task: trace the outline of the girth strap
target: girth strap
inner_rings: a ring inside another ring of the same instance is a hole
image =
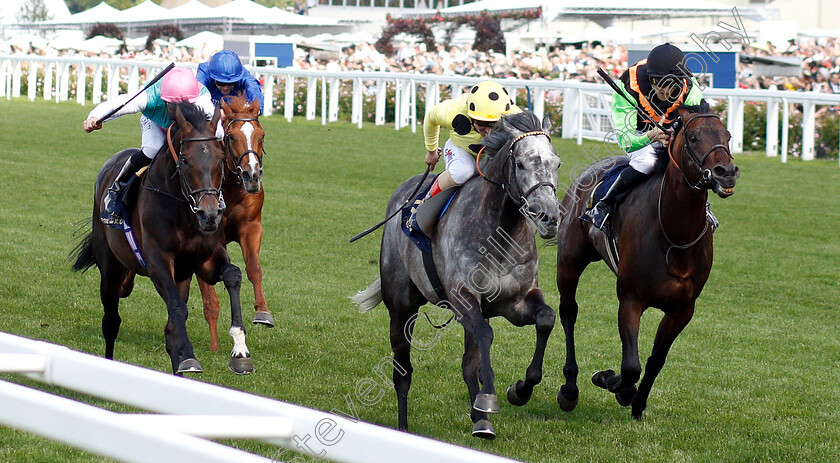
[[[423,260],[424,267],[433,289],[440,300],[442,302],[448,301],[442,282],[436,270],[433,258],[432,252],[421,251]]]

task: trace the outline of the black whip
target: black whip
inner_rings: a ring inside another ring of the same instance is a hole
[[[408,203],[414,199],[431,170],[429,165],[423,175],[414,191],[408,197],[403,205],[399,207],[384,220],[353,237],[350,240],[351,243],[371,233],[386,223],[404,208]]]

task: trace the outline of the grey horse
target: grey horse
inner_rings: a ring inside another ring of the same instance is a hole
[[[541,381],[544,351],[555,322],[555,311],[546,304],[538,283],[538,265],[535,230],[544,238],[555,237],[560,214],[556,190],[559,160],[548,134],[552,125],[547,117],[542,123],[534,113],[527,111],[501,118],[491,133],[483,141],[479,175],[466,182],[451,202],[448,212],[442,217],[431,239],[433,260],[448,300],[442,302],[424,268],[422,253],[402,231],[399,215],[385,224],[380,253],[380,278],[351,298],[364,313],[383,301],[390,313],[390,334],[394,366],[393,380],[397,395],[399,430],[407,430],[407,399],[413,370],[410,360],[410,347],[431,348],[413,343],[412,335],[419,308],[428,302],[438,305],[439,315],[457,319],[465,328],[465,344],[462,367],[472,406],[473,436],[491,439],[496,435],[487,415],[499,410],[490,358],[493,331],[487,319],[502,315],[516,326],[536,325],[536,349],[525,378],[511,385],[507,393],[508,400],[515,405],[525,405],[531,397],[534,386]],[[416,175],[402,184],[391,197],[387,209],[388,214],[403,206],[420,179]]]

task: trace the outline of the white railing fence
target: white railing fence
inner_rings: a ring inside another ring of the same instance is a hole
[[[376,72],[335,72],[265,67],[247,67],[251,72],[262,78],[265,97],[264,116],[270,116],[274,111],[275,87],[282,85],[283,116],[291,122],[295,108],[295,92],[300,86],[305,88],[305,118],[312,121],[320,110],[322,125],[339,120],[342,98],[350,98],[349,119],[361,128],[365,119],[363,105],[364,95],[375,95],[375,125],[393,123],[396,130],[409,126],[416,132],[418,95],[424,95],[426,111],[441,100],[441,88],[450,88],[452,96],[460,95],[464,88],[472,85],[482,79],[427,74]],[[0,55],[0,98],[21,97],[23,73],[27,74],[27,98],[34,100],[40,95],[46,100],[65,101],[73,95],[79,104],[86,105],[88,77],[92,79],[91,101],[95,104],[119,94],[122,85],[129,92],[134,92],[148,79],[168,64],[143,61],[9,55]],[[709,88],[704,90],[705,97],[727,100],[727,128],[732,134],[731,148],[733,153],[744,152],[744,105],[749,102],[767,102],[766,156],[781,156],[781,162],[787,162],[790,113],[791,105],[803,106],[801,159],[810,160],[815,158],[816,107],[821,105],[840,106],[840,95],[805,92]],[[540,117],[544,116],[547,104],[558,104],[549,97],[562,94],[562,121],[551,121],[562,126],[562,137],[576,139],[579,145],[583,138],[605,139],[611,135],[612,125],[609,113],[611,90],[606,85],[580,82],[504,79],[503,83],[519,105],[525,107],[527,103],[526,95],[530,94],[534,112]],[[395,92],[393,120],[386,120],[387,93],[389,88]],[[340,89],[343,82],[353,82],[350,95],[342,95]],[[182,63],[188,67],[196,68],[194,63]],[[781,112],[781,134],[778,132]]]
[[[142,368],[74,351],[64,347],[0,332],[0,373],[18,373],[40,382],[146,410],[153,414],[129,414],[117,413],[0,379],[0,424],[31,433],[103,456],[125,462],[230,463],[270,462],[294,458],[292,450],[319,459],[342,462],[369,463],[400,461],[408,463],[450,462],[465,463],[478,461],[500,463],[512,460],[362,422],[356,419],[311,409]],[[259,440],[280,446],[272,459],[252,454],[208,440],[229,438]]]

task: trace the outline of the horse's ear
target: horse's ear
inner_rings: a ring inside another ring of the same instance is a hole
[[[547,132],[551,133],[550,132],[552,128],[552,123],[550,119],[548,114],[546,114],[543,119],[542,122],[542,127],[543,131]]]
[[[192,131],[193,127],[186,119],[183,114],[180,103],[175,103],[175,120],[182,132],[186,133]]]
[[[228,103],[224,98],[220,98],[219,102],[222,110],[223,110],[225,114],[232,114],[232,111]]]
[[[680,119],[685,120],[689,118],[691,114],[691,112],[688,108],[684,106],[680,106],[678,109],[678,114],[679,112]]]
[[[259,101],[257,97],[255,97],[251,103],[251,114],[254,118],[255,117],[259,116],[261,107],[260,106]]]
[[[222,104],[226,107],[225,113],[228,113],[229,109],[228,105],[220,100],[220,102],[216,104],[213,116],[210,122],[208,123],[211,128],[215,129],[222,114],[220,110]]]

